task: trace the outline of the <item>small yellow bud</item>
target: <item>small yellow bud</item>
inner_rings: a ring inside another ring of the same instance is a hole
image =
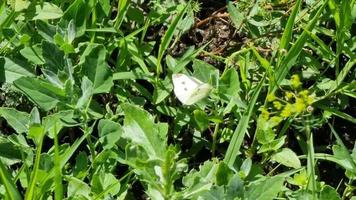
[[[268,120],[269,118],[270,113],[269,113],[267,109],[263,108],[261,110],[261,115],[264,120]]]
[[[302,84],[298,75],[292,75],[291,80],[291,84],[294,89],[298,89]]]
[[[281,109],[283,105],[278,101],[274,101],[273,104],[274,107],[278,110],[280,110]]]
[[[297,113],[303,112],[305,110],[306,106],[303,99],[301,98],[296,98],[295,108]]]
[[[274,101],[276,98],[274,94],[272,93],[270,94],[268,94],[267,97],[267,101],[270,102]]]
[[[288,103],[284,108],[281,113],[280,116],[283,117],[289,117],[292,113],[292,105]]]
[[[293,97],[293,93],[288,91],[285,93],[286,100],[291,100]]]

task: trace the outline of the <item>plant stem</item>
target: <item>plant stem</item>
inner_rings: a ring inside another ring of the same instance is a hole
[[[215,157],[216,146],[217,142],[217,137],[220,123],[217,123],[214,129],[214,132],[212,138],[212,143],[213,141],[212,146],[212,157]]]

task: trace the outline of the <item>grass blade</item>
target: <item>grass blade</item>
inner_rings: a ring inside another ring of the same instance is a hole
[[[308,36],[307,31],[311,31],[314,27],[324,9],[327,4],[327,0],[321,7],[307,26],[301,35],[297,40],[295,43],[288,52],[286,56],[281,62],[282,63],[278,65],[276,72],[276,85],[275,83],[271,83],[271,90],[269,90],[273,93],[277,87],[286,76],[295,62],[302,49],[308,38]]]
[[[263,85],[265,78],[266,77],[263,77],[255,89],[255,90],[252,97],[247,109],[242,117],[239,122],[234,132],[230,143],[227,150],[224,160],[224,162],[228,164],[228,166],[232,167],[235,161],[236,157],[239,153],[239,150],[241,146],[244,137],[251,117],[255,107],[257,99],[259,95]]]
[[[118,14],[115,20],[114,28],[117,30],[119,30],[119,29],[127,11],[130,3],[130,0],[119,0],[118,3]]]
[[[284,49],[288,49],[290,41],[291,41],[292,37],[292,32],[294,24],[295,23],[297,14],[300,8],[301,2],[302,2],[301,0],[297,0],[297,1],[293,10],[290,16],[289,17],[285,28],[280,42],[280,50]]]
[[[342,141],[340,137],[339,137],[337,133],[334,129],[330,123],[328,123],[329,126],[332,133],[336,139],[337,144],[341,146],[341,148],[343,148],[345,152],[348,152],[349,152],[349,151]],[[348,153],[346,158],[351,164],[354,170],[356,170],[356,164],[354,160],[349,153]]]
[[[338,110],[333,108],[331,108],[320,103],[316,103],[315,105],[314,103],[314,106],[323,110],[330,112],[334,115],[344,119],[353,123],[356,124],[356,118],[352,117],[352,116]]]
[[[29,132],[32,132],[33,130],[33,134],[29,133],[31,135],[39,135],[39,140],[37,146],[36,144],[36,148],[37,148],[35,161],[32,173],[31,174],[31,178],[29,186],[26,192],[25,199],[26,200],[30,200],[34,199],[35,193],[35,189],[37,181],[39,169],[40,162],[41,156],[42,147],[44,135],[44,128],[41,126],[31,126]]]
[[[0,179],[3,186],[4,184],[5,189],[9,199],[12,200],[21,200],[22,198],[19,192],[16,187],[15,183],[13,182],[10,174],[7,170],[4,165],[0,159]]]
[[[190,3],[190,1],[189,1],[186,6],[182,9],[174,19],[172,23],[169,26],[162,39],[162,42],[160,43],[157,60],[157,70],[156,68],[157,75],[161,73],[162,69],[161,68],[161,61],[165,52],[169,45],[172,39],[177,26],[179,22],[180,21],[181,21]]]

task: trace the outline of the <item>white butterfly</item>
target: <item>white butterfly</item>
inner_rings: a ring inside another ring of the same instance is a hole
[[[212,86],[211,85],[207,83],[203,83],[203,82],[191,76],[185,75],[186,74],[176,73],[178,74],[173,74],[172,77],[174,89],[175,96],[177,97],[180,102],[186,105],[191,105],[208,96],[211,90],[212,90]]]

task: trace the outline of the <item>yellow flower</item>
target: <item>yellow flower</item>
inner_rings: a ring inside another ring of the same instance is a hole
[[[308,96],[306,100],[307,104],[310,105],[314,102],[314,97],[312,96]]]
[[[291,100],[293,97],[293,93],[288,91],[285,93],[285,96],[287,100]]]
[[[274,116],[270,118],[269,123],[270,126],[273,127],[277,126],[279,123],[280,125],[280,123],[283,119],[283,118],[278,116]]]
[[[286,103],[286,105],[282,111],[280,115],[282,117],[289,117],[292,113],[292,105],[288,103],[287,105]]]
[[[292,75],[291,80],[291,84],[294,89],[298,89],[302,84],[298,75]]]
[[[308,97],[308,92],[309,94],[308,90],[303,90],[298,93],[298,94],[305,99]]]
[[[306,106],[303,99],[301,98],[296,98],[295,108],[297,113],[303,112],[305,110]]]
[[[270,113],[268,111],[266,108],[262,108],[261,111],[261,115],[264,120],[268,120],[269,118]]]
[[[274,107],[278,110],[280,110],[282,108],[282,104],[278,101],[274,101],[273,104]]]
[[[275,95],[272,93],[270,94],[268,94],[267,97],[267,101],[270,102],[271,102],[276,99]]]

